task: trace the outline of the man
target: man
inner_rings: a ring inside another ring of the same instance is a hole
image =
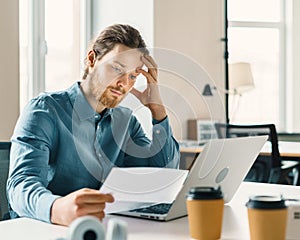
[[[12,139],[10,170],[7,186],[8,199],[11,209],[10,213],[12,218],[20,216],[29,217],[56,224],[69,225],[75,218],[85,215],[93,215],[101,220],[104,216],[105,204],[114,201],[112,195],[99,193],[99,189],[112,167],[152,166],[177,168],[179,160],[179,147],[172,134],[165,108],[162,103],[158,88],[158,69],[153,59],[149,54],[144,42],[137,30],[127,25],[113,25],[103,30],[93,44],[87,55],[85,72],[82,81],[75,84],[65,91],[53,93],[44,93],[29,102],[18,120]],[[128,108],[117,106],[130,91],[135,96],[151,111],[153,119],[153,131],[152,142],[145,135],[140,124]],[[133,87],[137,76],[141,74],[147,78],[147,87],[142,93]]]

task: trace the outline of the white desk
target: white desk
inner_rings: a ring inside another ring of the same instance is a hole
[[[245,205],[250,195],[261,194],[282,194],[286,197],[300,198],[300,187],[257,183],[250,183],[244,182],[229,205],[225,207],[223,222],[222,240],[244,240],[249,239],[247,212]],[[128,224],[129,240],[151,240],[155,239],[172,240],[184,240],[189,239],[189,235],[187,217],[182,218],[168,222],[159,222],[125,217],[107,216],[105,219],[104,224],[106,224],[109,218],[119,218],[125,220]],[[0,222],[0,239],[23,240],[54,240],[58,238],[64,238],[68,229],[65,227],[53,225],[25,218],[21,219],[12,220]]]

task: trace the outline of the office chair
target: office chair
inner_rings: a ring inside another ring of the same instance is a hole
[[[1,220],[5,219],[8,213],[8,204],[6,194],[6,185],[9,169],[9,156],[11,144],[10,142],[0,142],[0,220]]]
[[[268,140],[271,144],[272,150],[270,155],[259,155],[250,170],[245,179],[245,181],[264,182],[269,183],[288,184],[297,185],[298,180],[300,163],[299,162],[285,161],[282,160],[280,154],[278,144],[278,140],[276,128],[274,124],[248,125],[236,125],[232,124],[216,123],[215,127],[219,138],[226,138],[239,137],[250,136],[267,135],[269,136]]]

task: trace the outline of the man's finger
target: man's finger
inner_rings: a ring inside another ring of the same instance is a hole
[[[139,98],[139,97],[141,94],[142,93],[135,88],[131,88],[133,89],[129,92],[132,93],[135,97]]]
[[[137,71],[141,73],[147,78],[147,82],[150,83],[156,83],[157,81],[155,76],[152,76],[154,75],[150,72],[148,72],[142,69],[138,69]]]
[[[105,213],[106,212],[103,211],[99,212],[95,214],[88,214],[96,217],[101,221],[105,216]]]
[[[144,62],[148,68],[156,68],[158,67],[156,63],[153,58],[149,55],[144,55],[143,58],[145,60]]]
[[[77,207],[76,214],[79,216],[83,216],[89,214],[96,214],[103,211],[105,208],[106,204],[104,203],[97,204],[93,203],[94,204],[83,204]]]
[[[96,203],[109,202],[113,202],[114,200],[113,196],[110,194],[103,194],[98,191],[94,192],[83,192],[79,195],[76,197],[76,201],[78,204],[87,203]]]

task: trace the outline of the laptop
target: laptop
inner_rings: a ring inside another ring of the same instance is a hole
[[[127,211],[118,212],[112,214],[162,221],[167,221],[179,218],[187,215],[186,202],[186,195],[191,187],[200,186],[209,186],[218,187],[220,186],[223,193],[225,203],[228,203],[233,197],[255,160],[259,154],[261,149],[269,136],[256,136],[254,137],[245,137],[222,139],[214,139],[210,140],[205,144],[204,148],[195,161],[184,182],[184,183],[172,203],[156,203],[152,205]]]

